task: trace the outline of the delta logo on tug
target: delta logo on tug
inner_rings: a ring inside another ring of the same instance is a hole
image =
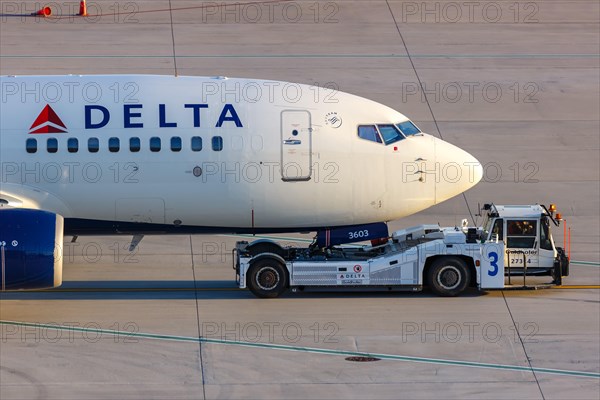
[[[67,127],[51,106],[47,104],[30,127],[29,134],[44,134],[67,133]],[[99,129],[107,126],[112,119],[112,113],[108,108],[101,105],[84,105],[84,129],[89,130]],[[126,129],[133,128],[144,128],[143,112],[144,108],[144,104],[124,104],[121,118],[122,124],[122,128]],[[241,120],[233,104],[224,104],[214,127],[219,128],[226,126],[235,126],[237,129],[243,127]],[[195,128],[199,128],[203,126],[202,111],[209,108],[209,104],[184,104],[183,108],[189,110],[191,126]],[[156,121],[159,128],[175,128],[179,126],[179,121],[172,121],[167,118],[167,106],[164,104],[158,104],[158,121]]]
[[[61,133],[67,133],[67,129],[66,126],[50,105],[46,105],[31,126],[28,134],[38,134]]]

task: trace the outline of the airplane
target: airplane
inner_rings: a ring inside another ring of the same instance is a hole
[[[156,234],[248,233],[306,232],[341,227],[353,228],[405,217],[463,193],[482,179],[482,166],[470,153],[422,131],[403,114],[377,102],[329,88],[280,81],[208,77],[133,75],[69,75],[61,76],[0,76],[0,247],[2,254],[2,290],[60,286],[61,254],[63,236],[124,234],[133,235]]]

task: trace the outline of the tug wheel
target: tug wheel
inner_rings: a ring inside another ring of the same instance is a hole
[[[465,290],[469,283],[471,278],[469,269],[464,261],[457,257],[443,257],[435,260],[432,264],[428,271],[427,278],[428,284],[432,291],[441,296],[448,297],[456,296]]]
[[[254,295],[260,298],[276,298],[286,291],[288,284],[288,271],[281,261],[271,257],[267,257],[258,260],[251,265],[248,275],[247,286]]]

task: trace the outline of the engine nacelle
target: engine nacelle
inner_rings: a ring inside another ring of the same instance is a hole
[[[28,290],[58,287],[62,284],[63,244],[63,217],[54,213],[40,210],[12,208],[14,209],[0,209],[0,290]]]

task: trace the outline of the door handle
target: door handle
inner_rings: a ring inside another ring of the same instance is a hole
[[[288,139],[283,141],[283,144],[288,145],[299,145],[301,144],[301,140],[293,139]]]

